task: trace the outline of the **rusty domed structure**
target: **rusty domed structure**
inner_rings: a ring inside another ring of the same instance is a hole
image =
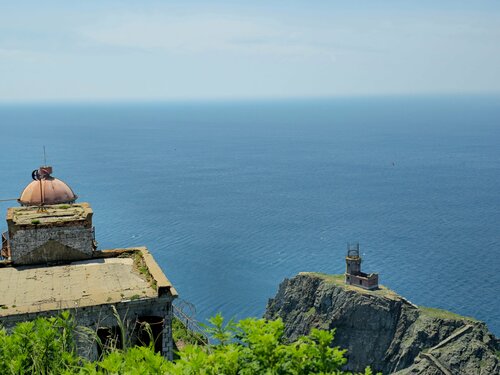
[[[32,175],[33,181],[24,188],[18,201],[22,206],[28,206],[63,204],[74,203],[77,198],[77,196],[69,186],[64,182],[51,176],[52,172],[52,167],[48,166],[42,166],[37,170],[33,170]]]

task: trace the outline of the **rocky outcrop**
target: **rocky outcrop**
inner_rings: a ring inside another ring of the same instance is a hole
[[[370,291],[343,284],[343,275],[328,275],[313,273],[302,273],[291,279],[285,279],[281,284],[275,297],[270,299],[264,317],[271,319],[281,318],[285,324],[285,336],[292,340],[309,333],[312,328],[330,329],[335,328],[336,332],[334,344],[348,350],[348,370],[361,371],[369,364],[373,369],[384,373],[411,374],[482,374],[486,375],[500,374],[499,342],[488,330],[484,323],[442,310],[418,307],[394,292],[382,286],[378,290]]]

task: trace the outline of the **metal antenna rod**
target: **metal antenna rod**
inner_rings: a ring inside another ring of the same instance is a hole
[[[19,199],[17,198],[11,198],[9,199],[0,199],[0,202],[13,201],[15,201]]]
[[[47,165],[46,160],[46,154],[45,145],[43,146],[44,160],[44,166],[45,166]]]

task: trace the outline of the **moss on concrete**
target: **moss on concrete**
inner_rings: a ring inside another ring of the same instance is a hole
[[[68,205],[47,205],[40,209],[39,207],[33,206],[12,207],[8,209],[7,216],[7,220],[17,225],[48,225],[56,223],[61,223],[85,220],[87,218],[92,215],[92,211],[88,203],[83,203]]]
[[[149,270],[140,251],[135,251],[130,254],[130,257],[132,257],[134,261],[134,269],[136,269],[148,282],[154,290],[157,290],[157,283],[149,271]]]

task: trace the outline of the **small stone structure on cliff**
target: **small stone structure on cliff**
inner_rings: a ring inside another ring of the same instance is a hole
[[[146,322],[152,330],[155,349],[168,359],[173,358],[172,325],[172,302],[178,296],[176,291],[145,247],[97,251],[92,222],[92,209],[88,203],[74,203],[77,197],[67,184],[51,176],[52,168],[45,166],[32,173],[33,180],[23,191],[19,200],[21,207],[9,208],[7,214],[8,231],[2,234],[2,243],[0,267],[0,282],[3,291],[0,297],[0,325],[10,329],[20,322],[34,319],[40,316],[52,316],[63,310],[71,310],[78,325],[88,327],[97,334],[102,344],[114,342],[118,347],[122,345],[116,313],[120,316],[132,344],[148,343],[150,339]],[[103,348],[95,342],[91,345],[83,341],[77,344],[80,354],[90,359],[97,359]]]
[[[366,366],[370,366],[374,372],[380,371],[384,374],[413,375],[500,375],[500,340],[492,334],[484,323],[443,310],[414,305],[398,294],[382,285],[377,290],[367,290],[345,284],[344,275],[330,275],[304,272],[290,279],[285,279],[281,284],[274,298],[269,300],[264,317],[272,320],[281,318],[285,325],[284,336],[288,341],[295,341],[301,336],[309,334],[312,328],[329,330],[336,329],[333,345],[347,350],[348,361],[346,371],[362,372]]]
[[[349,244],[347,246],[346,266],[345,281],[346,285],[347,284],[360,287],[369,290],[373,290],[378,288],[378,274],[373,274],[375,273],[368,274],[361,272],[361,264],[362,260],[359,254],[359,243]]]

